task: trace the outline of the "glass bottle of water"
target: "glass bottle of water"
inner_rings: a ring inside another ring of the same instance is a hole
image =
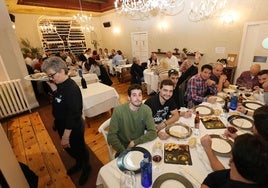
[[[141,183],[143,187],[147,188],[151,186],[152,184],[152,163],[149,159],[149,157],[147,153],[144,154],[144,159],[142,160],[140,164],[141,170]]]

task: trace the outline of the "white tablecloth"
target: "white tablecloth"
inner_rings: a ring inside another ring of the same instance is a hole
[[[199,188],[205,178],[212,170],[210,166],[209,161],[205,152],[203,148],[200,143],[200,139],[203,135],[208,134],[223,134],[225,129],[206,129],[201,121],[200,126],[200,135],[196,137],[193,133],[190,138],[195,136],[197,139],[197,144],[195,148],[190,148],[190,152],[192,160],[192,165],[167,164],[163,162],[163,158],[159,167],[161,169],[160,172],[153,172],[153,181],[160,175],[165,173],[172,172],[180,174],[184,176],[191,181],[194,186]],[[103,166],[100,170],[97,178],[96,185],[99,187],[120,187],[120,181],[119,183],[121,172],[117,166],[117,159],[114,160]],[[161,142],[165,143],[169,143],[188,144],[189,138],[185,139],[177,139],[172,137],[167,140]],[[194,125],[194,116],[188,119],[181,117],[178,121],[186,124],[191,127],[195,126]],[[154,139],[156,140],[144,144],[138,145],[145,148],[150,152],[153,144],[157,141],[159,141],[159,138]],[[225,168],[229,168],[228,164],[229,162],[229,157],[219,157],[218,155],[219,160],[224,164]],[[140,174],[136,174],[136,187],[141,187]],[[226,117],[221,117],[220,115],[219,119],[220,118],[224,124],[228,123]],[[220,105],[215,106],[210,107],[221,109]],[[238,130],[238,135],[243,133],[246,131],[240,132]]]
[[[83,74],[84,79],[85,79],[87,84],[89,84],[94,83],[99,81],[97,74],[93,73],[86,73],[88,74]],[[78,75],[74,77],[69,77],[72,79],[77,83],[77,85],[81,86],[81,77]]]
[[[112,59],[107,59],[109,60],[101,60],[101,63],[104,65],[108,66],[109,70],[109,73],[114,75],[115,73],[115,72],[113,68]]]
[[[153,71],[152,71],[149,69],[145,69],[143,73],[144,75],[144,80],[147,85],[147,93],[149,94],[153,92],[153,91],[156,92],[158,91],[159,80],[159,76],[154,74]]]
[[[83,111],[85,116],[88,117],[92,117],[107,111],[115,107],[119,104],[118,100],[119,96],[117,92],[114,88],[101,83],[91,83],[93,84],[88,84],[86,89],[81,89],[83,101]]]
[[[132,66],[132,64],[127,64],[125,65],[120,65],[115,67],[115,71],[121,73],[122,73],[122,69],[124,68],[128,68]]]

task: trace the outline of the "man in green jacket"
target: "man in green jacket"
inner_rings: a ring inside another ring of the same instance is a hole
[[[141,86],[137,84],[134,84],[129,87],[128,92],[128,100],[130,101],[115,108],[113,114],[111,118],[110,126],[108,134],[108,143],[112,145],[112,146],[117,152],[116,157],[124,150],[149,141],[154,140],[157,136],[156,130],[151,110],[148,106],[142,103],[142,91]]]

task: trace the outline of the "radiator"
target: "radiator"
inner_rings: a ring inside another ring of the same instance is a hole
[[[23,89],[21,84],[21,80],[19,79],[15,79],[17,80],[13,80],[2,82],[0,82],[0,119],[6,117],[13,115],[29,110],[30,113],[31,111],[31,110]]]

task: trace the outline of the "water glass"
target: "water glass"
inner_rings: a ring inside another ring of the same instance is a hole
[[[121,174],[120,179],[120,188],[135,188],[136,186],[136,182],[135,173],[132,171],[125,171]]]

